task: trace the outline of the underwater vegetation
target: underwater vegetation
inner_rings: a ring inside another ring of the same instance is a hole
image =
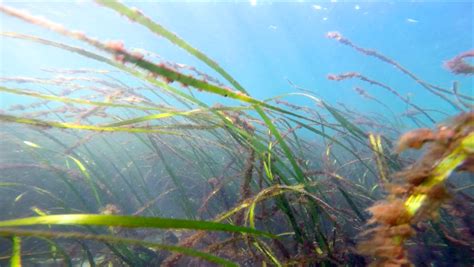
[[[363,234],[372,236],[368,239],[360,243],[359,251],[377,258],[377,265],[406,265],[410,263],[403,246],[405,240],[416,234],[415,228],[410,225],[418,225],[424,220],[438,216],[438,209],[450,196],[445,185],[445,181],[454,170],[473,172],[474,148],[474,112],[457,116],[450,125],[443,126],[433,132],[428,129],[421,129],[406,133],[399,140],[399,150],[410,148],[420,149],[426,142],[430,143],[430,147],[422,157],[413,165],[395,174],[401,178],[395,183],[385,185],[390,193],[384,202],[377,203],[368,209],[372,214],[372,218],[368,220],[369,224],[379,224]]]
[[[19,32],[2,32],[0,36],[52,47],[103,64],[107,69],[49,69],[50,78],[1,76],[0,92],[30,100],[1,111],[0,198],[0,265],[21,266],[239,266],[430,266],[468,266],[474,262],[473,193],[474,151],[474,96],[460,92],[456,81],[450,89],[427,82],[394,60],[376,51],[360,46],[338,32],[330,32],[325,36],[357,52],[389,65],[456,110],[457,115],[439,123],[436,118],[445,111],[425,107],[398,92],[395,86],[354,71],[327,75],[329,80],[340,82],[351,79],[361,81],[355,89],[364,99],[376,102],[384,111],[380,113],[359,113],[343,105],[333,105],[291,82],[297,92],[264,100],[257,99],[212,59],[138,10],[116,1],[96,0],[105,8],[110,9],[179,47],[212,69],[219,78],[188,65],[167,61],[150,51],[128,49],[125,43],[115,40],[103,41],[51,21],[5,5],[0,5],[3,14],[85,44],[89,49]],[[466,59],[474,55],[471,50],[444,62],[447,71],[463,75],[473,75],[473,67]],[[395,114],[389,104],[369,94],[364,86],[385,90],[410,108],[403,114]],[[224,99],[226,104],[209,106],[201,97],[205,93]],[[291,96],[312,100],[312,106],[297,105],[290,101]],[[402,133],[404,120],[414,124],[418,129]],[[128,83],[131,77],[140,83]]]

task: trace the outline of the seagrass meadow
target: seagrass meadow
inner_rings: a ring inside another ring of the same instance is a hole
[[[242,74],[257,71],[251,58],[238,61],[244,54],[230,56],[223,65],[213,58],[213,49],[202,50],[161,21],[152,13],[170,3],[150,3],[147,9],[134,8],[135,3],[110,0],[96,0],[91,6],[90,16],[100,11],[107,15],[93,23],[106,25],[111,16],[114,24],[98,37],[70,23],[63,24],[53,19],[70,16],[75,20],[89,20],[84,9],[63,15],[38,8],[24,9],[13,3],[1,3],[0,144],[0,266],[400,266],[471,266],[474,262],[474,116],[472,28],[472,12],[456,26],[470,28],[470,36],[460,36],[471,42],[469,47],[460,46],[439,61],[425,60],[439,67],[440,77],[410,67],[382,50],[365,47],[375,45],[335,27],[321,35],[306,37],[320,40],[332,48],[333,65],[320,63],[312,74],[323,80],[328,90],[347,90],[339,98],[311,87],[320,87],[307,80],[301,85],[295,77],[309,73],[308,69],[291,71],[293,75],[279,76],[286,63],[267,66],[270,74],[251,82]],[[310,11],[333,15],[336,3],[309,3]],[[216,27],[210,22],[199,25],[185,25],[212,42],[212,34],[207,34],[206,27]],[[133,41],[144,33],[161,47],[156,51]],[[20,54],[34,55],[33,51],[45,51],[40,63],[22,60]],[[268,11],[252,0],[247,8],[259,16]],[[278,79],[283,80],[285,91],[266,91],[257,87],[270,89]],[[362,5],[350,3],[351,11],[370,17]],[[220,3],[217,8],[242,8],[243,3]],[[410,17],[403,22],[410,27],[420,25],[424,22]],[[271,33],[279,32],[281,26],[277,22],[264,28]],[[423,97],[417,97],[401,88],[407,84]],[[198,11],[204,3],[181,3]],[[228,33],[227,38],[240,45],[237,34]],[[332,18],[325,14],[318,23],[325,23]],[[472,3],[459,7],[472,11]],[[350,68],[337,64],[348,60]],[[434,41],[421,38],[429,46]],[[447,44],[437,44],[443,52]],[[164,53],[172,49],[180,53]]]

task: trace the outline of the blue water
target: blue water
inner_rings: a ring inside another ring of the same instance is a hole
[[[298,90],[289,85],[288,80],[311,91],[319,97],[333,104],[340,102],[363,111],[381,109],[378,104],[361,98],[352,88],[360,86],[401,113],[406,110],[406,104],[384,90],[359,81],[348,81],[336,82],[327,80],[327,74],[355,71],[392,86],[403,96],[410,95],[412,101],[424,108],[440,109],[448,113],[454,113],[453,109],[391,66],[361,54],[324,36],[329,31],[338,31],[358,45],[367,48],[372,48],[399,62],[424,80],[449,89],[455,79],[460,82],[460,90],[465,94],[473,94],[473,78],[452,75],[441,66],[444,61],[473,47],[473,4],[469,2],[363,3],[322,2],[274,3],[263,2],[211,3],[184,2],[180,3],[138,3],[128,0],[127,5],[137,7],[153,19],[175,33],[212,58],[239,81],[254,98],[263,99]],[[167,60],[193,65],[209,73],[214,73],[194,58],[162,38],[156,36],[140,25],[130,22],[113,11],[88,1],[58,2],[7,2],[6,5],[27,10],[32,14],[40,15],[73,29],[82,31],[101,40],[123,40],[127,48],[142,48],[157,53]],[[61,50],[17,40],[1,38],[1,76],[15,76],[46,77],[51,74],[43,72],[40,68],[112,68]],[[1,30],[33,34],[57,41],[85,46],[81,43],[1,14]],[[11,96],[1,95],[2,108],[16,101],[23,101]],[[203,94],[202,98],[210,104],[226,100]],[[303,98],[290,97],[292,103],[313,105]],[[126,81],[133,82],[129,77],[122,77]],[[443,114],[436,119],[444,119]]]

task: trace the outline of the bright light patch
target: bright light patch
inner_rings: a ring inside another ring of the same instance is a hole
[[[320,10],[323,8],[319,5],[313,5],[312,7],[316,10]]]
[[[355,10],[360,10],[360,6],[356,4],[354,7]]]
[[[29,146],[32,147],[37,148],[41,148],[40,146],[32,142],[28,141],[23,141],[24,144]]]
[[[257,0],[250,0],[251,7],[252,6],[256,6],[257,2]]]

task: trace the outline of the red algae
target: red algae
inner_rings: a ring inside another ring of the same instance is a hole
[[[468,64],[465,60],[465,58],[474,57],[474,50],[470,50],[460,54],[457,56],[449,60],[444,63],[445,68],[446,68],[455,74],[459,74],[470,75],[474,74],[474,66],[470,64]]]
[[[390,184],[386,187],[390,192],[385,201],[376,203],[367,210],[373,215],[366,223],[374,227],[363,233],[364,240],[359,242],[358,249],[359,253],[376,258],[371,266],[413,266],[408,259],[407,253],[404,247],[404,241],[416,234],[411,225],[416,225],[427,219],[439,217],[437,209],[449,199],[450,195],[443,182],[451,172],[445,167],[439,170],[438,166],[451,155],[460,156],[455,153],[463,153],[463,161],[452,167],[468,171],[474,170],[474,151],[469,151],[470,148],[464,148],[463,143],[474,133],[474,112],[459,114],[450,124],[441,126],[436,130],[423,128],[406,133],[400,138],[397,149],[400,152],[408,148],[420,149],[427,143],[431,144],[423,157],[409,168],[396,174],[399,178],[396,184]],[[451,164],[452,159],[445,164]]]

